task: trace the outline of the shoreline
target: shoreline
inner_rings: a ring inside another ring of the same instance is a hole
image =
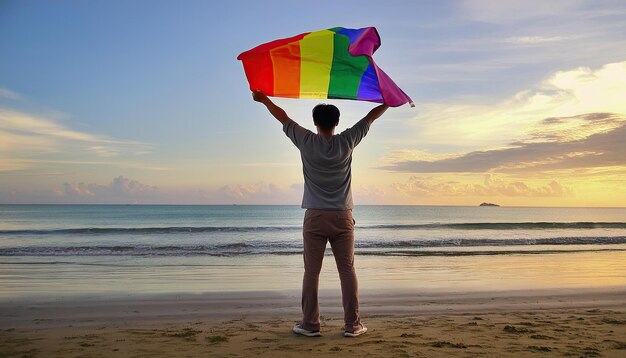
[[[348,340],[342,337],[342,310],[338,291],[321,291],[322,336],[319,340],[296,336],[290,330],[300,313],[298,291],[267,292],[229,292],[202,294],[174,294],[121,297],[79,297],[62,299],[5,301],[1,309],[0,346],[8,355],[43,356],[48,357],[76,355],[101,356],[117,355],[196,356],[299,356],[312,353],[327,356],[350,354],[380,356],[465,356],[474,354],[492,356],[525,356],[531,353],[556,355],[620,357],[626,352],[626,286],[596,288],[468,292],[364,291],[361,295],[361,312],[363,320],[370,330],[363,336]]]
[[[293,314],[296,319],[300,312],[300,290],[273,290],[269,291],[234,291],[195,293],[123,294],[81,295],[51,298],[25,297],[2,300],[0,311],[3,326],[30,322],[37,319],[60,323],[64,320],[83,319],[87,321],[94,321],[99,318],[116,319],[152,320],[156,318],[173,317],[184,319],[201,315],[207,318],[231,316],[264,317],[280,314]],[[400,315],[426,313],[463,312],[487,312],[538,309],[583,308],[594,307],[599,308],[626,307],[626,286],[538,289],[454,291],[447,290],[371,289],[361,290],[360,297],[362,316],[373,315]],[[320,304],[322,313],[342,316],[340,289],[332,289],[320,289]],[[116,313],[134,312],[131,316]]]

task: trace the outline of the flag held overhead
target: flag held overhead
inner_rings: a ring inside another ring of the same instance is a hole
[[[346,99],[368,101],[386,104],[395,107],[408,103],[413,107],[413,101],[374,63],[373,54],[381,44],[377,30],[373,27],[354,29],[337,27],[330,29],[306,33],[295,36],[266,43],[240,54],[237,59],[242,61],[251,90],[261,90],[269,96],[293,98]]]

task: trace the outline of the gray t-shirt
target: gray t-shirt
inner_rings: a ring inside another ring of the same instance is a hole
[[[304,185],[304,192],[302,204],[302,208],[313,209],[338,210],[347,210],[353,208],[353,203],[351,189],[351,171],[352,151],[366,135],[370,125],[368,120],[363,119],[352,127],[329,139],[314,133],[302,127],[292,120],[287,120],[283,125],[283,130],[300,151],[303,165]]]

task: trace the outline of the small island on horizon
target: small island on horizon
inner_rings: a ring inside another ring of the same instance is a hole
[[[492,203],[491,203],[484,202],[479,205],[480,206],[484,206],[499,207],[500,205]]]

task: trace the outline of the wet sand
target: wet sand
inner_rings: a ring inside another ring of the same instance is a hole
[[[0,309],[0,356],[37,357],[142,357],[165,356],[196,357],[299,357],[310,354],[324,356],[421,357],[480,356],[492,357],[519,356],[626,357],[626,287],[611,288],[486,292],[366,292],[362,294],[362,317],[369,330],[367,334],[354,338],[343,338],[342,333],[342,317],[339,297],[332,293],[322,293],[322,337],[308,338],[291,334],[291,328],[299,316],[298,292],[264,292],[167,295],[94,298],[90,297],[58,300],[16,300],[3,302]]]

